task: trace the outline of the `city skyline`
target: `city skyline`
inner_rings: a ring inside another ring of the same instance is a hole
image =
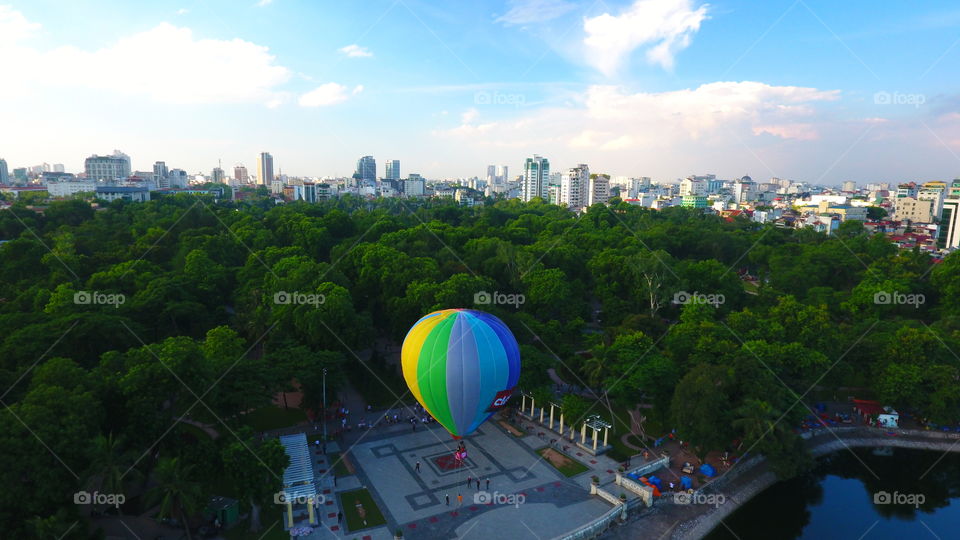
[[[546,155],[563,170],[582,162],[615,176],[644,176],[670,181],[703,170],[725,177],[783,177],[823,184],[953,178],[960,172],[960,122],[957,83],[951,71],[960,49],[955,46],[960,10],[947,2],[928,2],[921,6],[877,6],[861,1],[838,6],[822,1],[751,3],[745,1],[645,0],[594,3],[559,0],[517,0],[440,7],[429,1],[373,1],[359,5],[305,5],[281,0],[240,5],[220,1],[196,6],[170,2],[138,7],[104,0],[74,11],[44,0],[0,5],[0,50],[20,84],[3,85],[0,111],[8,127],[0,137],[0,154],[11,169],[49,161],[79,172],[88,155],[119,147],[133,157],[135,170],[162,159],[188,171],[211,171],[217,162],[247,164],[264,148],[272,148],[289,176],[351,176],[357,156],[401,157],[405,168],[432,178],[480,177],[490,162],[519,167],[530,154]],[[124,85],[92,74],[103,63],[125,65]],[[324,20],[326,33],[299,31]],[[91,14],[109,10],[110,25]],[[63,83],[37,84],[54,76]]]

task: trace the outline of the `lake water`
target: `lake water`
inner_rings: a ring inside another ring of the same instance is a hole
[[[888,539],[907,540],[960,538],[960,454],[902,449],[863,449],[838,451],[820,459],[815,471],[791,480],[775,484],[741,507],[708,536],[707,540],[790,539],[816,540],[825,539]],[[895,500],[901,504],[874,504],[874,495],[881,499]]]

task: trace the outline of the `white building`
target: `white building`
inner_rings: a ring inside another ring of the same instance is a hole
[[[131,164],[129,156],[116,149],[112,155],[106,156],[93,155],[85,159],[85,173],[87,178],[96,181],[113,181],[119,178],[125,178],[131,175]]]
[[[756,189],[755,184],[749,176],[744,176],[736,181],[733,186],[733,198],[735,202],[742,204],[753,200],[756,193]]]
[[[538,155],[535,155],[525,161],[524,172],[521,193],[521,197],[523,201],[529,201],[537,197],[547,200],[549,195],[550,171],[549,160]]]
[[[960,199],[955,199],[951,198],[944,201],[942,209],[940,227],[938,232],[937,241],[938,246],[942,249],[954,249],[960,247]]]
[[[566,204],[568,208],[574,211],[579,211],[588,205],[589,198],[590,178],[589,166],[585,164],[579,164],[578,166],[570,169],[568,174],[562,175],[560,180],[559,201],[560,204]]]
[[[404,179],[402,188],[404,196],[409,197],[422,197],[425,192],[425,181],[420,174],[412,173],[405,181]]]
[[[589,181],[589,189],[588,206],[591,206],[595,204],[606,204],[610,197],[609,176],[605,174],[599,174],[591,177]]]
[[[48,193],[51,197],[58,198],[69,197],[79,193],[95,193],[98,184],[93,180],[89,179],[79,179],[71,178],[60,180],[50,181],[46,184]]]
[[[705,196],[708,191],[707,181],[694,176],[691,176],[684,179],[680,182],[680,197]]]

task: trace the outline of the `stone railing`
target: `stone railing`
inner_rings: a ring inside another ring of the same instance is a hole
[[[604,534],[608,529],[621,520],[622,512],[621,508],[614,508],[599,518],[563,535],[557,537],[553,540],[588,540],[597,538]]]
[[[650,487],[633,480],[625,476],[618,472],[616,476],[615,484],[620,486],[638,495],[643,502],[647,507],[651,506],[653,502],[653,489]]]
[[[670,457],[664,456],[628,471],[624,474],[633,474],[639,476],[645,476],[649,473],[658,469],[669,467]]]

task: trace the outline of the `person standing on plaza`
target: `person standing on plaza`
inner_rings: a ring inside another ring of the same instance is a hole
[[[449,494],[446,494],[445,497],[445,502],[446,506],[449,506],[450,501]]]
[[[415,469],[419,474],[420,470],[420,464],[421,466],[419,459],[416,463]]]
[[[458,493],[457,497],[458,503],[458,507],[461,506],[462,506],[463,499],[462,494],[460,494]]]
[[[486,490],[489,491],[490,485],[490,480],[488,477],[486,480]]]
[[[343,519],[343,515],[342,511],[339,511],[337,515],[338,521],[338,525],[340,522],[341,524]]]

